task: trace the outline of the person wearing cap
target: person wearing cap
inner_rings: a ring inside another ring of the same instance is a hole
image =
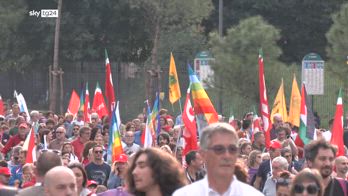
[[[109,179],[107,183],[107,188],[110,189],[114,189],[121,186],[124,186],[125,177],[126,175],[126,171],[128,167],[128,158],[126,154],[120,154],[116,156],[115,161],[112,168],[112,173],[111,171]]]
[[[98,183],[96,181],[92,180],[88,180],[87,183],[87,188],[90,192],[89,191],[89,195],[91,195],[96,193],[96,189],[98,185]]]
[[[24,122],[19,125],[18,133],[12,137],[10,139],[8,142],[4,147],[1,152],[6,156],[6,155],[12,148],[25,141],[27,133],[28,133],[28,126],[26,122]]]
[[[253,186],[257,189],[261,191],[262,191],[265,183],[268,177],[270,177],[272,174],[272,167],[271,169],[272,161],[273,159],[280,156],[281,154],[282,145],[278,142],[274,141],[271,141],[269,149],[270,159],[263,162],[261,164],[258,170],[256,175],[255,182],[252,182]]]
[[[0,184],[4,185],[8,185],[9,184],[10,176],[11,178],[11,173],[8,167],[0,167]]]

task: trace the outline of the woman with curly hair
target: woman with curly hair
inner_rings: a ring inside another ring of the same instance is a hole
[[[167,153],[161,150],[154,148],[146,148],[139,151],[134,155],[134,159],[128,170],[127,176],[128,187],[128,191],[135,196],[146,196],[155,195],[170,196],[177,189],[187,184],[187,181],[183,170],[179,163],[174,157]]]
[[[259,167],[262,162],[261,153],[262,155],[261,151],[257,150],[252,150],[249,155],[247,164],[248,168],[248,177],[249,175],[248,183],[252,185],[255,180],[257,171],[258,171]]]

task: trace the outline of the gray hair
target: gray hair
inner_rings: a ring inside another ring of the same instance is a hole
[[[39,112],[37,110],[33,110],[30,112],[30,116],[37,115],[39,115]]]
[[[287,170],[289,166],[289,164],[287,160],[283,157],[279,156],[280,157],[277,157],[272,160],[272,164],[275,163],[279,163],[280,167],[282,167],[283,170]]]
[[[237,143],[238,137],[235,130],[232,126],[227,123],[214,123],[204,128],[200,137],[200,145],[201,149],[207,149],[210,142],[212,136],[217,133],[222,133],[231,134],[235,139]]]

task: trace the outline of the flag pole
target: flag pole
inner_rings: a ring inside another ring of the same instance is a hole
[[[182,133],[183,131],[182,132],[182,128],[180,125],[180,132],[178,136],[177,143],[176,141],[176,146],[174,152],[175,156],[176,156],[178,145],[181,138]],[[181,115],[181,120],[182,118],[182,112],[183,114],[182,109],[181,98],[179,98],[179,104]]]

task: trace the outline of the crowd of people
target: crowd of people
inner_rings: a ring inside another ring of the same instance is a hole
[[[97,113],[92,113],[88,123],[84,121],[84,114],[80,112],[75,116],[68,113],[62,116],[49,112],[30,111],[30,121],[25,112],[21,112],[17,104],[13,104],[7,111],[6,115],[0,117],[0,196],[20,195],[75,196],[107,195],[162,196],[206,195],[241,196],[245,195],[288,196],[308,195],[315,196],[348,196],[348,155],[336,157],[337,147],[332,145],[319,129],[316,133],[316,139],[305,145],[299,140],[296,127],[283,121],[278,113],[273,120],[270,145],[266,147],[265,133],[261,130],[255,130],[252,125],[253,115],[248,113],[240,120],[223,121],[209,125],[199,132],[198,144],[199,148],[183,154],[185,143],[182,137],[184,126],[180,117],[173,118],[165,108],[160,111],[160,130],[154,147],[143,148],[142,136],[145,129],[146,115],[141,113],[132,120],[121,125],[121,134],[123,153],[116,156],[114,162],[107,162],[107,152],[109,141],[109,117],[99,117]],[[36,157],[34,163],[28,163],[26,159],[28,153],[23,143],[30,130],[34,130],[36,137]]]

